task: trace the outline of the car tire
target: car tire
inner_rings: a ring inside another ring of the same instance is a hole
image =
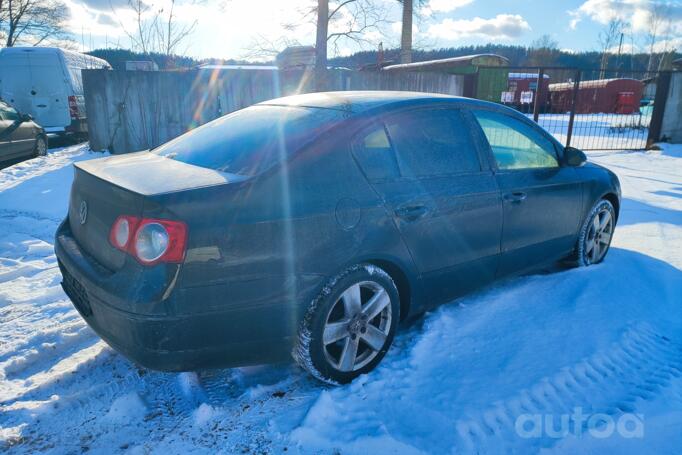
[[[36,142],[34,146],[34,156],[36,157],[45,156],[47,153],[48,146],[46,138],[43,136],[39,136],[36,138]]]
[[[400,317],[399,293],[393,280],[384,270],[369,264],[360,264],[347,269],[329,281],[310,305],[300,325],[297,339],[292,354],[297,363],[319,380],[335,385],[348,383],[360,375],[367,373],[376,367],[391,346]]]
[[[613,205],[608,200],[602,199],[593,207],[585,219],[580,231],[574,261],[577,266],[588,266],[602,262],[608,252],[612,239],[615,227],[616,221],[615,211]]]

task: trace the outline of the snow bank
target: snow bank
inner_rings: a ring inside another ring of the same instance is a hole
[[[138,368],[107,347],[83,322],[59,287],[60,277],[53,251],[53,233],[65,214],[73,161],[97,157],[82,146],[68,147],[0,171],[0,451],[10,447],[13,453],[191,453],[502,453],[675,453],[682,442],[682,275],[682,147],[664,144],[658,152],[591,152],[589,158],[610,168],[622,179],[623,201],[612,249],[604,264],[582,269],[562,269],[506,281],[436,310],[417,323],[402,329],[379,369],[341,388],[328,388],[289,364],[178,374],[160,373]],[[516,427],[520,417],[562,419],[578,410],[588,416],[601,414],[617,423],[624,415],[642,415],[644,437],[628,439],[616,433],[607,438],[593,437],[585,426],[557,438],[542,429],[538,437],[523,437]]]

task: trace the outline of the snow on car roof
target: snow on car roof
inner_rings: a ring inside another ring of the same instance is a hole
[[[331,109],[338,109],[358,113],[373,108],[400,102],[413,101],[441,100],[456,99],[484,103],[484,102],[442,94],[400,91],[341,91],[337,92],[324,92],[303,94],[284,97],[266,101],[259,104],[270,105],[301,106]]]

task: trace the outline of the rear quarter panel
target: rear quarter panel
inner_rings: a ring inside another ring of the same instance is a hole
[[[350,265],[367,260],[388,260],[404,268],[407,275],[413,273],[408,253],[382,202],[373,191],[352,159],[345,133],[336,132],[298,152],[285,166],[277,166],[259,176],[238,184],[193,191],[192,199],[182,200],[184,196],[167,196],[155,207],[145,208],[145,214],[171,209],[181,219],[188,220],[190,234],[187,258],[178,279],[177,288],[202,287],[206,305],[218,308],[227,305],[249,308],[289,303],[295,312],[292,324],[297,322],[310,301],[328,279]]]

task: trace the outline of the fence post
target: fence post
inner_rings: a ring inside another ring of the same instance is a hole
[[[542,84],[544,80],[544,68],[539,68],[538,73],[537,85],[535,93],[534,105],[533,112],[533,119],[537,124],[539,117],[539,113],[540,105],[539,101],[541,97],[542,88]]]
[[[574,81],[574,86],[572,96],[571,109],[569,117],[568,129],[567,134],[566,142],[565,146],[569,147],[571,142],[573,126],[574,126],[574,120],[578,97],[580,81],[581,81],[581,70],[576,70]]]
[[[646,146],[647,149],[660,139],[661,128],[670,86],[671,76],[671,71],[663,71],[658,73],[656,84],[656,92],[654,100],[654,106],[650,123]]]

